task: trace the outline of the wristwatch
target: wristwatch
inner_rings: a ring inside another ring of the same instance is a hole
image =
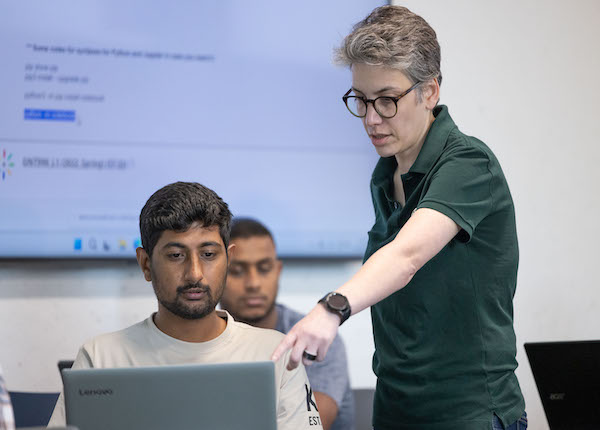
[[[351,308],[347,298],[343,295],[339,293],[334,292],[330,292],[325,295],[318,303],[322,303],[327,310],[340,316],[340,326],[350,317],[351,313]]]

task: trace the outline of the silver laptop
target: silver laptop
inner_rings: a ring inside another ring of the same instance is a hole
[[[35,427],[19,427],[19,430],[78,430],[77,428],[73,426],[61,427],[48,427],[44,426],[40,427],[41,426],[37,426]]]
[[[274,362],[256,362],[166,366],[125,368],[64,370],[62,374],[64,387],[67,425],[77,426],[79,430],[213,430],[220,429],[237,430],[276,430],[276,407]]]
[[[41,426],[37,426],[35,427],[19,427],[19,430],[78,430],[77,428],[73,426],[61,427],[51,427]]]

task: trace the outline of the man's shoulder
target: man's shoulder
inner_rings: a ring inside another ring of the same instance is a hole
[[[93,349],[107,347],[112,347],[116,345],[131,342],[136,342],[149,331],[149,318],[148,318],[123,329],[98,335],[86,341],[83,345],[83,349]]]
[[[305,315],[290,308],[280,303],[276,303],[276,307],[278,314],[278,320],[276,329],[284,333],[286,333],[298,322],[302,319]]]
[[[269,361],[273,352],[283,339],[284,335],[276,330],[254,327],[250,325],[230,319],[228,323],[229,334],[226,340],[221,345],[222,354],[227,354],[228,360],[241,361]],[[278,368],[282,363],[281,358],[277,363]]]
[[[285,335],[275,330],[256,327],[250,325],[239,321],[231,320],[232,328],[235,332],[235,338],[236,342],[241,342],[253,344],[253,343],[258,342],[268,344],[274,344],[276,347]]]

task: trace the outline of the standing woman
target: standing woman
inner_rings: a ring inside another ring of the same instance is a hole
[[[495,156],[483,142],[461,133],[451,118],[447,106],[438,106],[441,78],[440,49],[434,30],[420,17],[403,7],[387,6],[375,9],[366,19],[358,23],[337,52],[337,60],[352,70],[352,88],[342,97],[350,113],[362,119],[366,131],[380,159],[372,175],[371,190],[375,215],[362,268],[353,278],[322,299],[311,312],[292,329],[273,354],[274,360],[291,347],[290,367],[322,360],[341,323],[350,316],[371,306],[375,348],[372,367],[377,377],[373,416],[374,430],[409,429],[526,429],[523,397],[514,371],[517,366],[512,301],[516,287],[518,248],[513,203],[505,177]]]

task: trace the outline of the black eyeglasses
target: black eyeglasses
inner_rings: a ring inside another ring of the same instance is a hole
[[[378,115],[384,118],[391,118],[395,116],[397,112],[397,104],[399,100],[408,94],[422,82],[417,82],[397,97],[385,96],[378,97],[374,99],[367,99],[361,96],[356,96],[348,95],[352,92],[351,88],[342,98],[347,108],[353,116],[364,118],[367,112],[367,105],[371,103]]]

